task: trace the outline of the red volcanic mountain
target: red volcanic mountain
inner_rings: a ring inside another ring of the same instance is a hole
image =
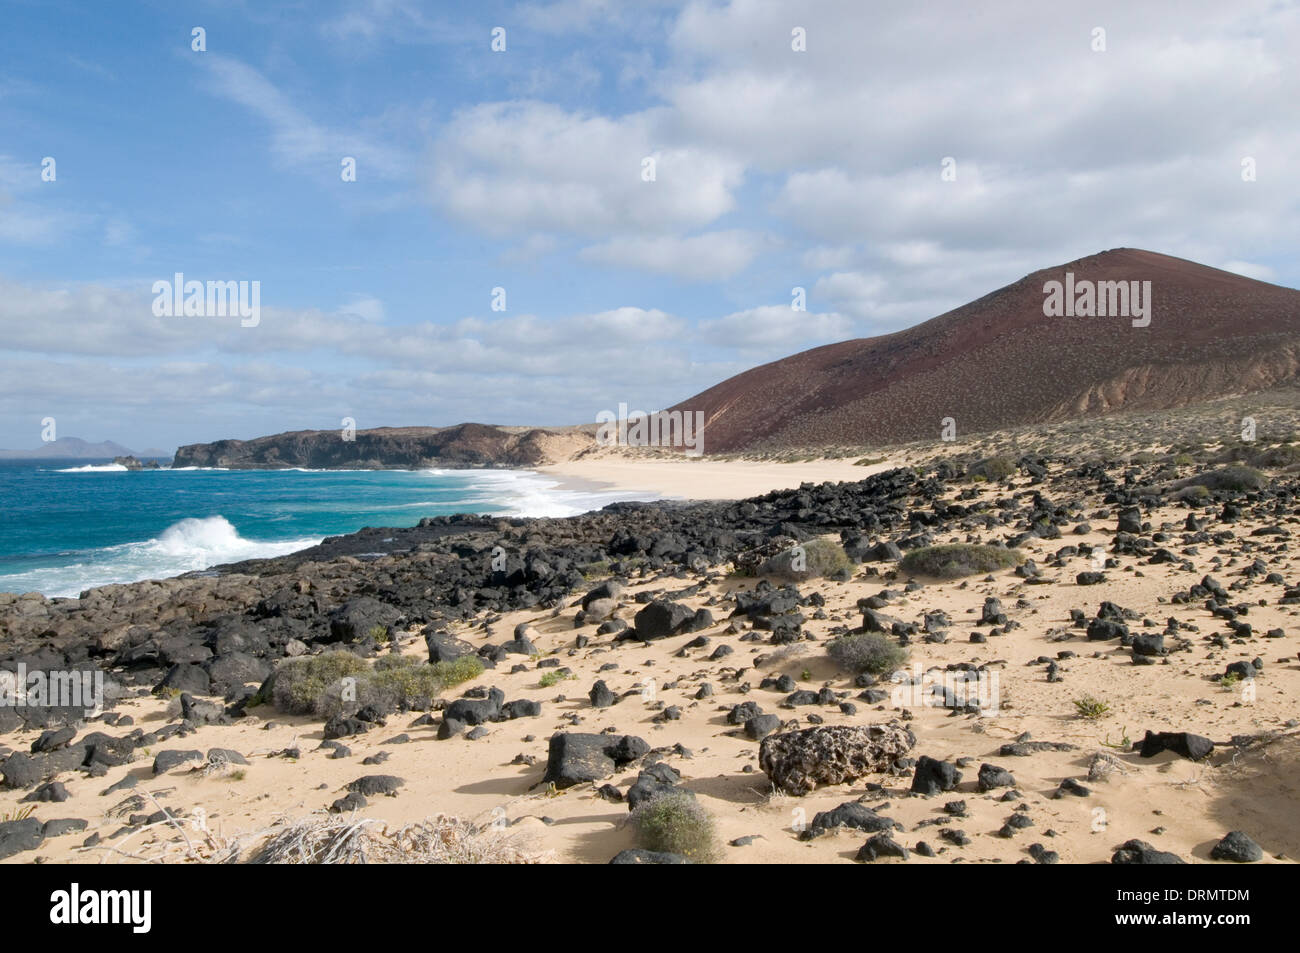
[[[835,445],[871,445],[939,438],[943,419],[953,417],[958,434],[1131,410],[1166,409],[1300,381],[1300,292],[1169,256],[1136,249],[1116,249],[1037,272],[977,300],[904,331],[815,348],[741,373],[676,406],[674,410],[705,412],[705,452]],[[1085,309],[1087,282],[1150,282],[1150,323],[1138,328],[1130,316],[1044,316],[1045,284],[1059,281]]]

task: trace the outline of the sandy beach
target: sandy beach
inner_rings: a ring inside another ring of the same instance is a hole
[[[537,471],[558,480],[561,487],[568,489],[601,489],[645,493],[649,496],[688,500],[742,499],[776,490],[795,488],[806,482],[856,481],[899,464],[897,459],[891,458],[881,463],[857,466],[852,458],[790,462],[736,460],[720,461],[707,458],[645,458],[608,452],[539,467]]]

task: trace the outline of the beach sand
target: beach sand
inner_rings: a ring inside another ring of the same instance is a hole
[[[895,458],[873,465],[855,466],[853,458],[813,460],[789,463],[741,460],[720,461],[707,458],[644,458],[607,453],[541,466],[537,471],[558,480],[561,488],[587,490],[598,489],[625,492],[644,492],[649,497],[696,500],[738,499],[760,495],[775,490],[794,488],[805,482],[853,482],[900,464]]]

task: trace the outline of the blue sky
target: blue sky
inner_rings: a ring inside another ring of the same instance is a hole
[[[535,424],[589,423],[605,407],[665,407],[743,369],[820,343],[902,329],[1049,265],[1121,245],[1151,248],[1291,286],[1300,285],[1300,177],[1297,173],[1300,19],[1295,3],[1063,3],[926,4],[922,10],[879,10],[858,2],[419,3],[401,0],[348,3],[5,2],[0,22],[0,447],[36,446],[44,417],[55,417],[60,435],[152,447],[317,427],[484,422]],[[151,312],[152,284],[181,271],[191,280],[259,280],[263,315],[255,328],[221,317],[160,318]],[[807,312],[790,310],[792,287],[807,288]],[[342,158],[356,158],[357,182],[341,181]],[[957,180],[940,179],[945,156],[956,158]],[[506,311],[490,309],[494,287],[506,289]],[[505,28],[506,51],[491,50],[493,28]],[[44,157],[55,158],[56,180],[41,181]],[[1242,158],[1256,163],[1257,180],[1242,182]],[[641,179],[644,157],[656,158],[655,181]],[[205,29],[206,51],[191,49],[193,28]],[[806,50],[791,49],[794,29],[804,30]]]

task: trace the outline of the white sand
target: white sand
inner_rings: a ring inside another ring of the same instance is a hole
[[[631,492],[644,492],[650,496],[698,500],[737,499],[759,495],[774,490],[794,488],[805,482],[855,481],[900,464],[893,462],[855,467],[853,459],[828,459],[790,463],[759,461],[719,461],[708,458],[650,459],[606,455],[572,460],[540,467],[539,471],[559,480],[563,487],[588,489],[595,487]]]

